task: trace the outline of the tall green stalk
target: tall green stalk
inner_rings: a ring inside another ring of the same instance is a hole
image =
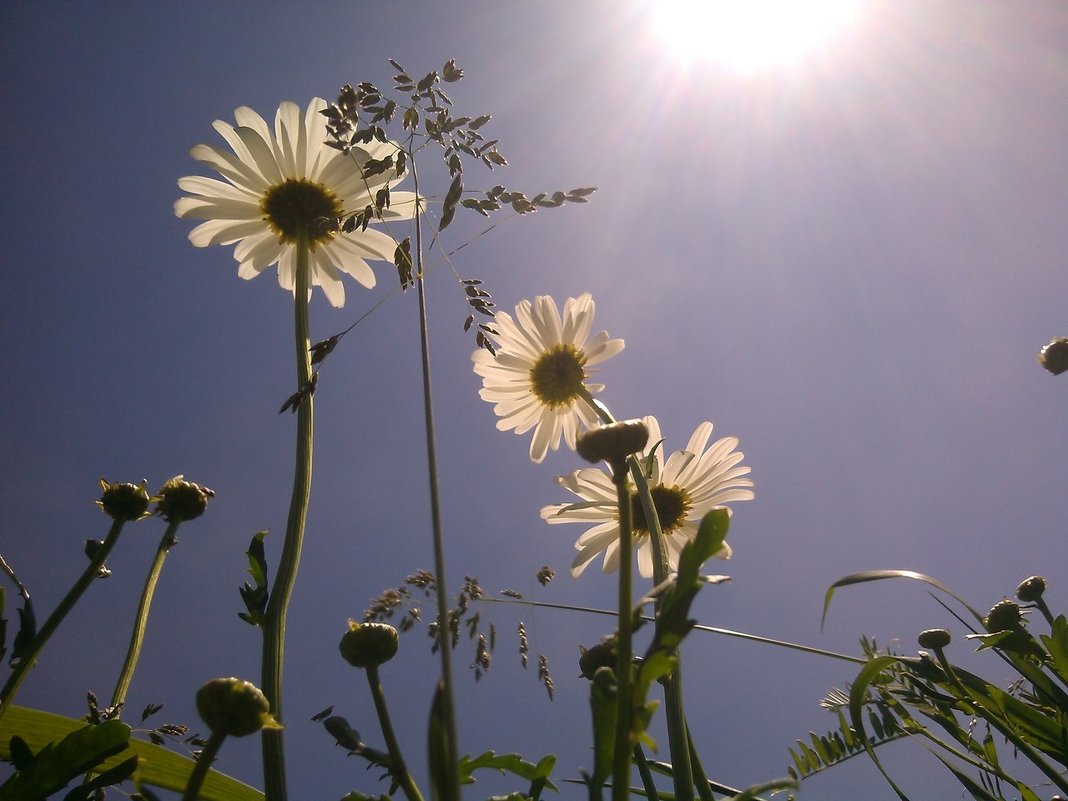
[[[297,392],[302,394],[297,407],[297,430],[294,478],[285,538],[278,568],[266,608],[263,622],[262,689],[270,705],[270,711],[278,721],[282,721],[282,687],[285,631],[287,611],[294,587],[302,549],[312,477],[313,442],[313,398],[308,389],[311,385],[311,369],[308,312],[310,281],[309,258],[310,244],[305,233],[296,244],[295,311],[295,346],[297,381]],[[262,739],[266,801],[286,801],[286,788],[283,730],[263,728]]]
[[[424,801],[407,767],[392,725],[382,688],[377,664],[371,664],[364,668],[390,759],[392,775],[403,791],[408,801]]]
[[[443,528],[441,518],[431,382],[429,340],[421,231],[421,205],[417,199],[415,222],[415,272],[418,300],[425,425],[436,583],[437,635],[444,693],[443,713],[446,741],[444,786],[435,787],[437,796],[448,801],[459,801],[458,751],[454,688],[451,664],[451,646],[448,619]],[[408,153],[408,163],[412,165],[414,193],[419,197],[419,182],[413,154]]]
[[[616,486],[619,515],[620,540],[619,545],[618,620],[617,662],[616,667],[617,701],[616,735],[613,756],[613,801],[627,801],[629,796],[632,749],[631,739],[633,714],[632,685],[632,629],[633,607],[632,573],[633,552],[632,515],[626,462],[622,459],[612,465],[613,482]]]
[[[665,714],[668,732],[669,747],[673,768],[672,777],[676,801],[694,801],[694,780],[683,704],[681,680],[681,654],[677,654],[676,667],[672,674],[663,680],[665,695]],[[663,542],[663,533],[643,465],[636,455],[629,458],[630,470],[648,527],[648,532],[653,552],[654,585],[658,585],[667,579],[668,567]],[[604,423],[609,424],[617,422],[609,410],[587,392],[583,390],[583,398]]]
[[[182,520],[175,520],[170,523],[161,539],[152,563],[143,589],[126,657],[111,700],[111,707],[117,707],[124,703],[140,654],[154,593],[166,556],[170,549],[177,541],[175,534]]]
[[[210,734],[207,742],[198,756],[193,770],[190,775],[181,801],[198,801],[201,788],[217,756],[221,746],[227,735],[224,731],[214,731]]]
[[[27,650],[18,663],[0,691],[0,720],[12,703],[20,687],[41,651],[52,635],[81,597],[92,581],[97,578],[100,570],[117,541],[125,522],[121,519],[115,519],[105,539],[97,549],[89,565],[36,634]]]

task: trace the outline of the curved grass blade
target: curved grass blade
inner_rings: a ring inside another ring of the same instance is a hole
[[[836,588],[892,578],[907,578],[923,582],[938,589],[953,598],[965,608],[981,623],[982,615],[973,608],[963,599],[938,580],[916,571],[896,569],[862,571],[848,575],[835,581],[828,589],[826,593],[821,620],[821,631],[824,624],[830,603]]]

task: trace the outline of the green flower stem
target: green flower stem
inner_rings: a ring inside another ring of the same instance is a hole
[[[207,743],[197,757],[194,768],[190,776],[181,801],[198,801],[200,789],[217,756],[221,746],[227,735],[221,731],[211,732]]]
[[[619,549],[618,635],[616,672],[617,694],[617,720],[615,744],[613,754],[613,801],[628,801],[630,785],[630,769],[633,746],[631,741],[633,709],[631,673],[632,669],[633,590],[632,583],[633,540],[630,496],[626,463],[621,459],[613,468],[613,482],[616,486],[619,511],[620,542]]]
[[[150,610],[155,590],[166,556],[170,549],[177,541],[175,534],[181,521],[175,520],[169,524],[161,539],[144,585],[126,657],[112,697],[111,706],[116,707],[125,703],[126,696],[139,659]]]
[[[114,520],[106,537],[86,569],[36,634],[24,656],[20,660],[0,691],[0,720],[11,705],[19,688],[41,651],[52,635],[81,597],[90,584],[97,576],[106,559],[116,543],[125,521],[121,520]]]
[[[407,768],[392,726],[379,675],[378,666],[373,664],[365,669],[371,692],[391,763],[391,770],[393,777],[401,787],[409,801],[423,801],[422,796]]]
[[[414,262],[418,299],[426,442],[436,585],[437,627],[436,631],[441,662],[442,681],[444,693],[443,714],[446,737],[446,751],[444,762],[447,775],[443,777],[444,786],[436,788],[444,801],[460,801],[457,730],[448,619],[448,604],[444,549],[444,538],[441,514],[432,395],[428,327],[421,229],[421,205],[417,199],[415,222],[415,245]],[[408,153],[408,162],[412,168],[414,192],[419,199],[419,182],[413,153]]]
[[[675,671],[664,680],[665,696],[665,712],[673,771],[672,775],[676,801],[694,801],[694,782],[684,716],[681,680],[681,653],[678,653]],[[648,526],[648,531],[653,553],[654,584],[659,585],[667,579],[668,569],[663,543],[663,533],[644,469],[638,458],[633,456],[629,458],[630,470]],[[616,420],[605,405],[595,399],[583,386],[581,392],[582,397],[606,424],[613,424]]]
[[[715,801],[711,786],[705,775],[699,756],[693,743],[693,739],[690,735],[690,730],[687,721],[686,726],[686,730],[690,751],[690,759],[696,776],[701,777],[695,782],[698,795],[702,801]]]
[[[658,799],[659,795],[643,749],[640,744],[635,743],[633,753],[633,758],[641,779],[646,798],[654,800]]]
[[[301,399],[297,408],[296,454],[293,485],[285,538],[277,570],[265,612],[262,660],[262,688],[275,718],[282,723],[282,683],[287,609],[293,592],[302,549],[312,477],[313,443],[313,395],[307,392]],[[311,380],[310,345],[308,333],[309,267],[309,243],[304,237],[296,244],[295,319],[295,343],[298,392],[307,391]],[[266,801],[286,801],[286,787],[283,734],[282,730],[264,728],[262,736]]]

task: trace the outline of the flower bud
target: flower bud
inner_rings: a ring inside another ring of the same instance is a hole
[[[130,521],[135,521],[148,516],[147,509],[152,499],[147,492],[147,481],[143,480],[139,486],[129,483],[118,483],[110,484],[102,477],[99,481],[104,493],[96,503],[104,512],[115,520]]]
[[[1016,602],[1006,599],[994,605],[982,622],[988,632],[993,633],[1004,631],[1015,631],[1023,629],[1023,614],[1020,607]]]
[[[198,713],[211,732],[240,737],[255,733],[263,728],[281,728],[270,713],[269,703],[263,693],[250,682],[232,677],[215,679],[203,685],[197,693],[196,702]]]
[[[360,668],[376,667],[389,661],[397,653],[399,642],[397,630],[391,625],[380,623],[359,623],[350,619],[349,631],[344,634],[339,644],[339,649],[343,657],[350,665]]]
[[[1044,578],[1040,576],[1031,576],[1020,583],[1016,590],[1016,596],[1019,601],[1026,603],[1033,603],[1038,601],[1042,596],[1046,588],[1046,582]]]
[[[185,480],[181,474],[167,481],[159,491],[156,512],[168,522],[181,522],[195,519],[204,513],[208,500],[214,496],[214,492],[210,489]]]
[[[580,655],[579,664],[581,678],[592,679],[598,668],[607,667],[614,670],[617,660],[617,656],[614,639],[609,637],[604,639],[589,649],[580,646]]]
[[[1041,365],[1051,373],[1055,375],[1068,371],[1068,338],[1062,337],[1055,337],[1041,349],[1038,358]]]
[[[593,463],[604,461],[611,463],[622,461],[629,455],[642,451],[648,440],[648,430],[642,420],[632,419],[594,428],[579,435],[576,442],[576,450],[583,459]]]
[[[922,648],[939,649],[945,648],[951,641],[951,634],[947,629],[929,629],[921,632],[918,638],[918,643]]]

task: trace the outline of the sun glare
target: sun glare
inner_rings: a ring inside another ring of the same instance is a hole
[[[856,16],[862,0],[658,0],[651,7],[651,24],[676,58],[687,63],[697,62],[720,63],[745,74],[795,63],[819,48]]]

